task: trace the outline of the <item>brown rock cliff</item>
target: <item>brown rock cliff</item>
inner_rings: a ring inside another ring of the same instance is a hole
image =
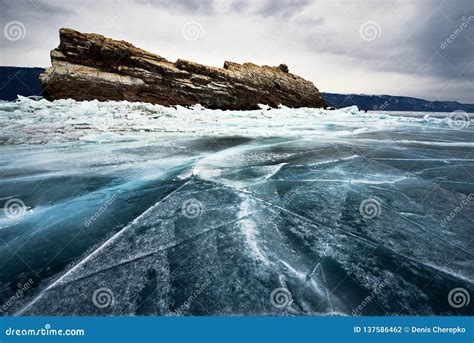
[[[311,82],[290,73],[287,66],[283,64],[276,67],[260,66],[250,63],[240,64],[226,61],[223,68],[217,68],[179,59],[174,63],[160,56],[138,48],[127,42],[115,40],[96,34],[81,33],[71,29],[60,29],[60,45],[51,52],[52,67],[48,68],[40,77],[45,97],[49,100],[68,98],[79,100],[120,100],[137,101],[168,105],[191,105],[199,103],[205,107],[222,109],[245,110],[258,108],[258,104],[265,104],[275,107],[281,104],[291,107],[324,107],[324,101],[318,90]]]

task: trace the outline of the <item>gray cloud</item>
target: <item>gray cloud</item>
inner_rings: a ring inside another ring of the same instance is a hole
[[[139,46],[153,51],[171,59],[181,57],[219,66],[227,59],[239,62],[252,61],[262,64],[277,64],[286,61],[291,70],[313,81],[322,91],[406,95],[434,99],[473,102],[474,68],[474,20],[468,20],[474,13],[474,3],[470,0],[432,0],[408,1],[368,0],[364,1],[326,0],[251,0],[153,0],[105,1],[0,0],[0,23],[3,28],[9,21],[18,20],[26,26],[26,35],[23,40],[12,42],[0,37],[1,52],[0,65],[45,66],[49,64],[49,50],[57,45],[59,27],[72,27],[82,31],[100,33],[115,38],[128,40]],[[182,26],[189,21],[198,21],[203,29],[202,38],[194,43],[182,38]],[[367,23],[376,23],[376,39],[365,39],[359,30]],[[453,34],[457,35],[450,43],[442,44]]]
[[[183,11],[187,12],[200,13],[205,12],[209,13],[213,12],[213,7],[214,1],[210,0],[137,0],[137,4],[144,4],[157,7],[168,10],[177,11]]]
[[[236,12],[239,13],[244,12],[249,6],[249,1],[245,0],[234,0],[236,1],[232,1],[230,8],[231,10]]]
[[[256,12],[266,17],[275,16],[291,16],[296,13],[303,11],[306,6],[310,3],[310,0],[266,0],[261,8]]]
[[[50,15],[52,16],[57,15],[70,15],[74,13],[74,9],[63,7],[59,1],[33,0],[19,0],[15,1],[11,0],[0,0],[0,11],[2,20],[4,20],[13,17],[23,16]]]

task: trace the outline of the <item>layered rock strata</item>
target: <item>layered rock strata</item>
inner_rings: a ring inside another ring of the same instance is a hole
[[[223,68],[216,68],[181,59],[173,63],[160,56],[136,47],[127,42],[110,39],[98,34],[80,32],[63,28],[60,32],[60,45],[51,52],[52,67],[48,68],[40,76],[45,98],[51,100],[69,98],[77,100],[126,100],[136,102],[146,102],[165,105],[179,105],[186,106],[198,103],[206,107],[216,109],[248,110],[258,108],[258,104],[265,104],[275,107],[281,104],[290,107],[324,107],[323,98],[313,83],[289,72],[288,67],[283,64],[276,67],[258,65],[251,63],[240,64],[226,61]]]

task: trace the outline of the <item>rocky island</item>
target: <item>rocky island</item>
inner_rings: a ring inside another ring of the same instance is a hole
[[[212,109],[250,110],[258,108],[258,104],[264,104],[275,107],[281,104],[290,107],[324,107],[324,99],[313,83],[289,72],[288,67],[284,64],[275,67],[258,65],[251,63],[242,64],[226,61],[222,69],[180,59],[173,63],[160,56],[136,47],[128,42],[110,39],[98,34],[90,33],[82,33],[71,29],[61,28],[60,32],[60,45],[51,52],[52,67],[48,68],[40,76],[44,97],[49,100],[71,98],[77,100],[126,100],[136,102],[146,102],[165,105],[176,105],[189,106],[197,103]]]

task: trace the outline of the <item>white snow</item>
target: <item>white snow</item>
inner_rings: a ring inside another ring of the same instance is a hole
[[[237,135],[255,137],[286,136],[330,138],[348,137],[382,129],[416,125],[423,126],[440,125],[447,128],[448,118],[421,117],[393,116],[384,113],[372,112],[366,113],[358,110],[356,106],[335,110],[327,110],[311,108],[292,109],[284,106],[274,109],[262,105],[259,110],[247,111],[228,111],[207,109],[199,105],[190,108],[180,107],[167,107],[145,103],[138,103],[110,101],[105,102],[93,101],[58,100],[51,102],[44,99],[36,100],[20,96],[16,102],[0,102],[0,144],[22,144],[53,143],[73,141],[96,142],[120,141],[140,138],[144,136],[151,137],[155,134],[169,132],[196,135]]]

